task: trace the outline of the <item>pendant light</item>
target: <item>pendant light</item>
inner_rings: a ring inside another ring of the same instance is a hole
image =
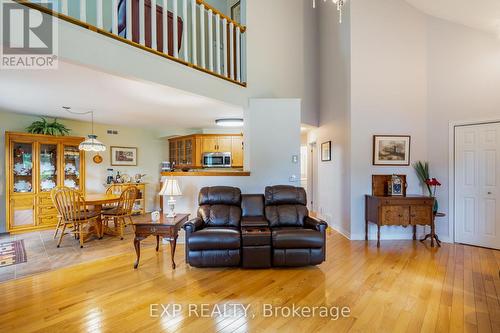
[[[98,152],[96,153],[102,152],[106,150],[106,146],[98,140],[96,135],[94,133],[94,111],[81,112],[77,112],[71,111],[71,107],[63,106],[63,108],[70,113],[74,114],[81,115],[91,114],[91,124],[92,134],[89,134],[87,139],[85,141],[81,142],[79,146],[79,150],[89,152]]]

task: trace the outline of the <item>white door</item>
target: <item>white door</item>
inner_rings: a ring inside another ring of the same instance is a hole
[[[500,189],[499,185],[500,179],[500,123],[485,124],[457,127],[455,133],[455,237],[457,242],[491,248],[500,249]]]

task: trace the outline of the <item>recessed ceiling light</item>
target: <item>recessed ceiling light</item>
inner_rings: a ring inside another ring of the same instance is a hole
[[[225,119],[218,119],[215,121],[216,125],[223,127],[242,127],[244,124],[244,120],[240,118],[227,118]]]

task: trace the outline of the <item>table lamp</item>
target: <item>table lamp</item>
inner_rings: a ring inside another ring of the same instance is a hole
[[[174,196],[181,196],[182,194],[178,184],[178,181],[174,179],[169,179],[164,182],[164,183],[162,188],[159,194],[161,196],[169,196],[170,198],[168,201],[169,209],[170,209],[167,215],[165,215],[169,218],[175,217],[175,202]]]

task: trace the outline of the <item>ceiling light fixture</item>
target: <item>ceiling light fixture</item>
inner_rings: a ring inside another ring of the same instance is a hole
[[[71,108],[72,107],[64,106],[62,108],[66,110],[67,112],[78,115],[82,115],[91,114],[92,134],[89,134],[87,139],[85,141],[81,142],[79,146],[79,150],[89,152],[102,152],[106,150],[106,146],[98,140],[96,135],[94,133],[94,111],[78,112],[72,111]]]
[[[348,0],[332,0],[332,3],[336,4],[337,8],[337,10],[339,13],[339,23],[342,23],[343,11],[343,10],[345,3]],[[316,8],[316,0],[313,0],[313,8]],[[323,0],[323,2],[326,2],[328,0]]]
[[[216,125],[223,127],[242,127],[244,124],[244,120],[240,118],[227,118],[225,119],[218,119],[215,121]]]

